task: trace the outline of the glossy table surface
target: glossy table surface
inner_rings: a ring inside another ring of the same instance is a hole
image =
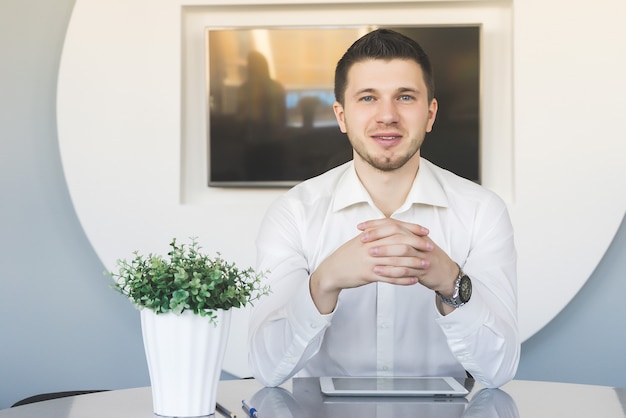
[[[428,418],[491,418],[520,417],[525,418],[560,417],[609,418],[626,417],[626,389],[587,385],[529,381],[513,381],[498,389],[485,389],[476,383],[466,398],[451,400],[442,400],[406,398],[347,398],[329,397],[321,395],[318,378],[293,379],[279,388],[265,388],[254,379],[221,381],[218,391],[218,402],[240,418],[247,417],[241,407],[241,400],[245,399],[258,410],[260,418],[375,418],[409,417]],[[0,411],[0,418],[46,417],[51,418],[154,418],[150,387],[110,391],[40,402]],[[466,386],[471,386],[471,382],[466,380]],[[224,416],[217,412],[215,418]]]

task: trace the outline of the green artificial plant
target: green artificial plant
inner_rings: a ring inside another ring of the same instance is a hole
[[[109,272],[115,283],[111,286],[120,293],[128,297],[137,307],[150,309],[158,314],[169,312],[180,314],[187,310],[208,318],[214,323],[216,319],[215,311],[243,307],[269,293],[269,286],[262,283],[265,274],[256,272],[251,268],[241,270],[232,263],[225,261],[218,252],[215,258],[202,253],[196,239],[192,237],[190,245],[178,244],[175,239],[171,242],[168,257],[152,254],[144,256],[135,251],[134,256],[130,261],[123,259],[117,260],[118,272]]]

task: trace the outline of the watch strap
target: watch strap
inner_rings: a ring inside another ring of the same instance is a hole
[[[457,263],[457,267],[459,268],[459,272],[455,281],[454,291],[452,297],[449,298],[445,297],[440,293],[437,290],[436,293],[440,300],[444,303],[455,308],[457,308],[464,305],[467,302],[463,302],[460,297],[460,286],[462,278],[466,275]]]

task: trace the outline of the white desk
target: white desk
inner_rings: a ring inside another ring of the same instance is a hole
[[[241,408],[241,400],[246,399],[258,410],[261,418],[401,418],[405,417],[436,418],[597,418],[626,418],[626,389],[586,385],[525,381],[512,381],[498,390],[488,390],[476,385],[468,396],[461,401],[420,403],[403,400],[384,400],[362,399],[354,403],[348,403],[344,400],[321,396],[317,378],[291,380],[280,388],[264,388],[254,380],[221,381],[218,392],[218,401],[241,418],[247,417]],[[1,410],[0,418],[29,418],[33,417],[64,418],[153,418],[150,387],[139,388],[97,393],[42,402]],[[218,411],[215,418],[222,418]]]

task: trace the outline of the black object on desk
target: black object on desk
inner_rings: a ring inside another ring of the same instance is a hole
[[[13,404],[11,407],[16,407],[33,403],[62,398],[81,395],[93,393],[103,392],[108,390],[79,390],[77,391],[73,391],[53,392],[40,394],[28,397],[21,400]]]

